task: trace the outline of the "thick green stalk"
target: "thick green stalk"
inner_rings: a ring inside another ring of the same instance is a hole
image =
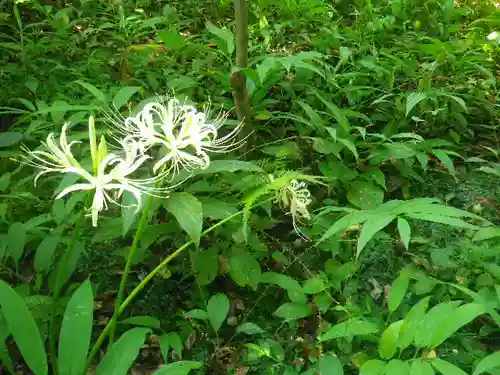
[[[52,299],[52,306],[49,324],[49,349],[51,360],[53,374],[57,375],[58,371],[58,365],[56,344],[57,330],[56,324],[57,303],[62,287],[62,281],[68,262],[71,258],[74,247],[81,229],[85,221],[85,216],[83,211],[76,223],[66,251],[65,252],[62,257],[57,270]]]
[[[150,281],[171,261],[179,255],[190,246],[194,244],[194,240],[190,240],[183,245],[174,252],[168,256],[153,270],[138,284],[124,301],[119,308],[118,314],[113,316],[99,336],[88,357],[86,367],[87,371],[93,360],[111,329],[111,327],[115,325],[118,317],[137,295],[146,285]],[[220,226],[240,215],[246,210],[244,209],[220,221],[201,233],[201,236],[204,236],[211,232]],[[274,199],[273,197],[269,199],[254,205],[249,208],[254,208],[262,205]]]
[[[126,284],[139,243],[141,237],[146,225],[148,221],[148,217],[153,198],[150,194],[148,197],[144,207],[143,212],[138,225],[132,244],[127,257],[127,261],[125,267],[120,284],[118,293],[117,298],[115,302],[115,307],[114,311],[113,316],[109,323],[112,323],[110,328],[109,341],[109,346],[113,345],[116,325],[116,321],[120,312],[120,306],[123,300],[125,293]]]

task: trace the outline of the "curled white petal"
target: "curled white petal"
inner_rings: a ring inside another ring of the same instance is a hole
[[[292,216],[293,227],[298,235],[305,240],[309,240],[298,227],[299,224],[305,220],[310,220],[310,215],[307,207],[311,202],[311,194],[308,189],[306,183],[302,181],[292,180],[280,189],[278,197],[281,204],[284,208],[288,209],[288,213]]]

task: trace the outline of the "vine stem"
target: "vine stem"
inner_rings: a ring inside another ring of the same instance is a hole
[[[76,222],[74,230],[69,242],[67,250],[64,253],[57,270],[52,299],[52,305],[51,314],[49,322],[49,351],[51,359],[52,369],[54,375],[58,375],[58,363],[56,345],[57,328],[56,325],[57,301],[61,293],[63,276],[66,270],[68,262],[71,258],[75,244],[81,229],[85,221],[85,216],[83,210],[82,213]]]
[[[87,373],[90,366],[93,360],[111,329],[116,323],[117,318],[134,299],[141,290],[171,261],[196,242],[190,240],[169,255],[144,278],[132,291],[119,307],[118,310],[118,314],[111,319],[101,333],[96,342],[93,346],[87,360],[85,373]],[[218,222],[201,233],[201,236],[205,236],[217,228],[237,217],[246,211],[246,208],[233,214]],[[275,199],[274,197],[251,206],[248,209],[259,207]]]
[[[141,218],[134,236],[132,244],[128,254],[126,263],[120,284],[114,311],[113,316],[109,323],[112,323],[110,328],[109,339],[109,346],[113,345],[116,326],[116,321],[120,312],[120,306],[124,297],[127,280],[131,269],[134,257],[138,247],[139,242],[146,225],[147,225],[149,212],[152,202],[153,196],[149,195],[147,199]]]

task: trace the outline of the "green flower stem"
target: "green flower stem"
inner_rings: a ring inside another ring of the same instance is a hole
[[[153,196],[149,195],[145,204],[142,215],[140,220],[130,249],[128,255],[124,271],[122,276],[116,301],[115,302],[115,307],[112,319],[110,321],[109,346],[113,345],[117,319],[120,313],[120,307],[125,295],[126,284],[139,243],[140,239],[148,221],[148,217],[153,198]]]
[[[133,300],[137,295],[146,285],[150,281],[171,261],[196,242],[190,240],[183,245],[174,252],[168,256],[153,270],[136,286],[130,294],[119,307],[117,315],[112,317],[98,338],[91,351],[87,359],[86,370],[87,371],[100,348],[111,329],[111,327],[115,325],[118,317]],[[245,208],[234,214],[229,216],[215,224],[201,233],[201,236],[204,236],[211,232],[222,225],[230,221],[245,212]],[[275,199],[274,197],[254,205],[249,209],[258,207]]]
[[[57,302],[61,292],[63,284],[62,281],[68,263],[71,258],[76,241],[85,222],[85,215],[83,210],[76,223],[66,251],[64,253],[57,270],[52,299],[52,306],[49,324],[49,351],[51,359],[52,371],[54,375],[58,375],[58,365],[56,339],[58,333],[56,324]]]

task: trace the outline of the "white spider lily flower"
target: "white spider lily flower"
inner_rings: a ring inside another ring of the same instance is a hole
[[[68,144],[66,134],[68,124],[64,124],[59,140],[59,145],[56,144],[54,134],[50,134],[44,144],[48,151],[31,151],[26,148],[23,148],[31,158],[23,157],[25,163],[41,170],[35,178],[35,186],[38,178],[45,173],[57,172],[62,173],[75,173],[83,179],[85,183],[76,183],[62,190],[55,198],[59,199],[75,191],[94,191],[93,203],[90,209],[93,227],[97,226],[99,212],[108,208],[108,201],[117,205],[116,199],[125,191],[130,192],[135,198],[137,212],[141,207],[141,194],[155,192],[154,188],[148,188],[151,180],[138,180],[128,177],[133,173],[150,157],[140,153],[137,143],[131,142],[122,142],[124,157],[113,153],[108,154],[105,140],[103,136],[98,146],[97,146],[93,116],[89,120],[89,135],[93,172],[91,173],[84,169],[72,154],[71,147],[75,142]]]
[[[208,167],[210,163],[209,152],[222,153],[231,151],[242,145],[245,139],[236,140],[236,136],[242,129],[241,123],[225,136],[219,137],[219,132],[228,114],[220,115],[212,121],[208,120],[208,115],[204,112],[197,111],[195,107],[188,105],[183,105],[176,99],[171,99],[165,104],[155,102],[147,104],[136,116],[127,118],[123,121],[114,122],[119,131],[125,135],[125,141],[136,140],[144,153],[155,146],[160,146],[160,159],[153,165],[153,172],[162,175],[170,174],[172,179],[182,168],[191,171],[199,168],[203,169]]]
[[[310,198],[311,194],[308,189],[306,183],[302,181],[292,180],[288,184],[284,185],[279,191],[278,198],[283,207],[288,208],[289,212],[288,213],[292,215],[293,227],[298,235],[305,240],[310,240],[299,230],[298,226],[302,221],[311,219],[307,207],[311,202]]]

